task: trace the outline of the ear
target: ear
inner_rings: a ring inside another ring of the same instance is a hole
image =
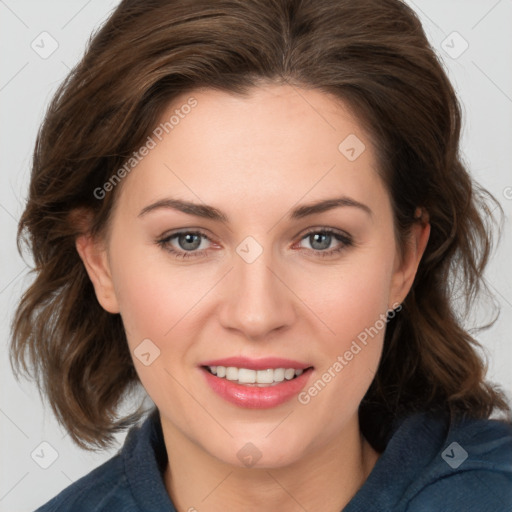
[[[390,297],[395,305],[403,302],[410,290],[414,281],[420,261],[427,245],[430,234],[430,226],[428,214],[424,209],[418,208],[415,213],[416,221],[412,226],[404,250],[403,256],[398,263],[397,267],[394,272]]]
[[[98,301],[105,310],[111,313],[119,313],[120,310],[114,288],[108,258],[107,250],[103,241],[97,240],[87,234],[82,234],[76,238],[75,244],[79,255],[93,284]]]

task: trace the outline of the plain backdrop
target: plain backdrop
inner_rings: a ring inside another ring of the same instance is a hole
[[[0,153],[1,157],[0,188],[0,340],[2,350],[0,354],[0,512],[27,512],[35,509],[71,483],[112,456],[118,448],[100,454],[79,450],[56,422],[49,408],[43,405],[34,385],[27,381],[17,382],[14,378],[8,360],[10,324],[17,301],[30,280],[27,267],[16,250],[16,229],[26,196],[34,141],[47,104],[59,84],[81,56],[91,32],[101,24],[118,2],[113,0],[0,0],[0,40],[2,60],[0,66]],[[477,335],[489,357],[489,379],[500,384],[507,390],[512,389],[512,346],[510,335],[512,328],[512,234],[510,223],[512,212],[512,42],[512,0],[417,0],[407,2],[419,13],[431,43],[443,60],[463,104],[464,122],[462,150],[474,178],[489,189],[502,204],[506,216],[503,236],[485,275],[501,307],[501,316],[492,328]],[[483,305],[472,320],[475,325],[487,315],[487,306]],[[119,443],[125,438],[120,434]]]

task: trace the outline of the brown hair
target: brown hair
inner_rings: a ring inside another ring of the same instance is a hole
[[[382,359],[375,378],[360,407],[361,429],[370,434],[371,426],[381,422],[385,428],[369,436],[376,447],[382,447],[391,419],[402,413],[423,410],[444,410],[453,414],[487,418],[494,409],[509,410],[504,396],[484,381],[485,366],[477,350],[479,346],[462,325],[450,296],[456,291],[465,295],[468,309],[484,284],[482,276],[491,248],[491,231],[483,215],[490,216],[488,201],[496,201],[473,183],[458,154],[461,116],[457,97],[413,10],[398,0],[135,0],[124,0],[91,40],[83,58],[60,87],[48,109],[36,142],[28,202],[19,224],[18,248],[25,239],[34,255],[36,278],[21,300],[14,319],[11,359],[16,372],[32,372],[59,419],[76,443],[85,448],[109,446],[114,433],[134,423],[141,411],[119,418],[118,407],[129,391],[137,388],[138,378],[130,355],[121,318],[102,309],[75,246],[75,238],[85,230],[98,237],[104,233],[121,183],[99,200],[96,193],[146,139],[166,106],[179,95],[205,86],[244,95],[256,84],[279,83],[320,90],[349,104],[374,140],[381,173],[391,195],[398,241],[403,241],[419,205],[428,211],[432,233],[414,283],[401,312],[388,322]],[[90,225],[81,219],[80,211],[90,212]]]

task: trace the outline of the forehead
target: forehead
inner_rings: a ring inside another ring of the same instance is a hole
[[[175,99],[162,114],[159,124],[150,136],[154,143],[152,149],[142,158],[123,185],[123,193],[132,208],[142,208],[145,203],[170,195],[210,204],[219,203],[230,205],[236,200],[252,208],[264,208],[270,203],[284,204],[290,207],[302,198],[306,201],[325,197],[334,193],[350,195],[363,202],[375,201],[375,194],[383,193],[372,144],[356,118],[341,101],[321,91],[301,89],[290,86],[267,85],[253,88],[247,96],[209,89],[191,91]]]

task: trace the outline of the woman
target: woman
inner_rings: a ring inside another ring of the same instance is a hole
[[[469,306],[479,289],[491,242],[481,211],[491,199],[473,183],[459,158],[460,112],[457,98],[413,11],[398,0],[333,1],[257,0],[232,2],[124,0],[92,41],[85,55],[53,99],[38,138],[28,202],[20,223],[20,236],[27,233],[38,276],[21,301],[14,322],[12,354],[15,367],[25,371],[31,363],[55,413],[77,444],[86,448],[108,446],[114,433],[133,425],[120,453],[41,507],[39,511],[166,511],[285,510],[333,511],[510,510],[512,503],[512,427],[508,419],[489,419],[491,414],[511,412],[501,392],[486,383],[476,341],[464,330],[451,296],[462,289]],[[156,406],[145,417],[140,409],[127,416],[119,413],[120,404],[140,383]]]

